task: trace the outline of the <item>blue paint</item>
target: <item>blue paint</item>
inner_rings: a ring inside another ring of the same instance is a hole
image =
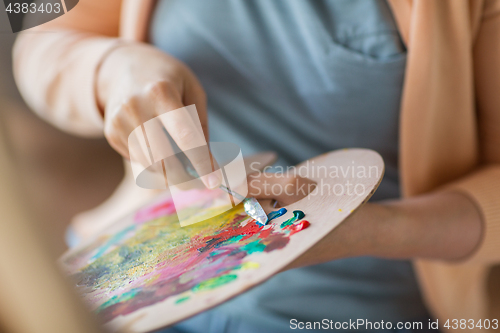
[[[277,211],[270,212],[268,215],[268,219],[267,223],[274,219],[284,215],[287,211],[285,208],[282,208]]]
[[[132,225],[117,233],[102,246],[101,247],[97,253],[91,258],[92,261],[97,259],[103,255],[111,246],[117,243],[123,239],[127,234],[128,232],[133,230],[137,226],[133,225]]]

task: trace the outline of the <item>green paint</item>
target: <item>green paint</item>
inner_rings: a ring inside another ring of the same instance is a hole
[[[175,305],[176,304],[182,303],[190,299],[190,296],[183,296],[185,297],[181,297],[175,301]]]
[[[283,222],[280,226],[282,228],[283,228],[290,225],[299,220],[305,217],[305,215],[302,211],[296,210],[297,211],[293,211],[294,216],[291,218]]]
[[[118,303],[127,301],[133,299],[135,296],[139,291],[139,289],[133,289],[131,290],[126,292],[122,294],[113,296],[109,300],[104,303],[100,305],[97,311],[98,312],[106,308],[107,307]]]
[[[305,217],[305,213],[304,215],[303,211],[297,210],[292,212],[294,213],[294,214],[297,218],[297,220],[299,220]]]
[[[228,283],[236,279],[238,275],[232,274],[226,274],[228,275],[224,275],[217,277],[212,278],[204,281],[195,286],[192,290],[195,292],[210,290],[218,287]]]
[[[209,254],[209,257],[217,256],[218,255],[222,253],[224,253],[222,252],[224,251],[214,250]]]
[[[244,236],[245,235],[237,235],[239,236],[235,236],[228,239],[224,242],[225,244],[236,243],[240,241]]]
[[[265,250],[266,246],[265,244],[260,243],[260,240],[256,240],[256,241],[249,243],[242,247],[242,250],[247,252],[248,255],[258,252],[257,253],[263,252]]]

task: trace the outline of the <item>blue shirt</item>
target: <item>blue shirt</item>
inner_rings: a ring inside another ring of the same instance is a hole
[[[151,39],[154,45],[186,63],[199,78],[207,93],[211,141],[227,141],[237,143],[245,155],[269,149],[278,152],[280,166],[292,165],[331,150],[348,147],[362,147],[377,150],[386,162],[386,174],[373,200],[399,197],[398,164],[398,134],[399,110],[406,58],[406,53],[387,3],[383,0],[254,0],[250,1],[234,0],[161,0],[158,5],[151,25]],[[325,318],[337,321],[364,319],[375,321],[402,321],[427,316],[422,302],[410,262],[364,257],[340,260],[281,273],[258,287],[212,310],[179,324],[177,328],[194,332],[282,332],[290,330],[290,319],[295,318],[300,321],[320,321]]]

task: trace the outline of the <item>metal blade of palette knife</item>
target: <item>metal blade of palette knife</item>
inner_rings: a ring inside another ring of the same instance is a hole
[[[243,202],[245,212],[251,217],[257,221],[260,225],[266,225],[268,221],[267,215],[262,207],[258,201],[254,197],[246,198],[243,196],[221,184],[219,188],[237,199]],[[181,162],[184,166],[189,175],[197,179],[199,176],[195,169],[192,166],[185,155],[183,154],[177,154],[180,155],[184,155],[184,156],[180,158]]]

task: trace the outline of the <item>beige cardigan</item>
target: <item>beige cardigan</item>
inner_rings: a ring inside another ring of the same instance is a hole
[[[483,216],[484,232],[481,244],[469,259],[454,263],[422,260],[415,261],[419,281],[426,301],[433,315],[441,319],[471,319],[500,318],[500,90],[500,0],[389,0],[399,28],[408,49],[408,57],[400,117],[400,165],[404,196],[412,196],[440,188],[461,191],[475,201]],[[30,31],[59,31],[55,33],[21,33],[15,48],[15,72],[18,84],[25,98],[37,113],[64,130],[83,135],[103,135],[103,121],[95,99],[95,75],[102,60],[110,50],[127,41],[147,41],[148,22],[155,4],[154,0],[82,0],[70,13]]]

